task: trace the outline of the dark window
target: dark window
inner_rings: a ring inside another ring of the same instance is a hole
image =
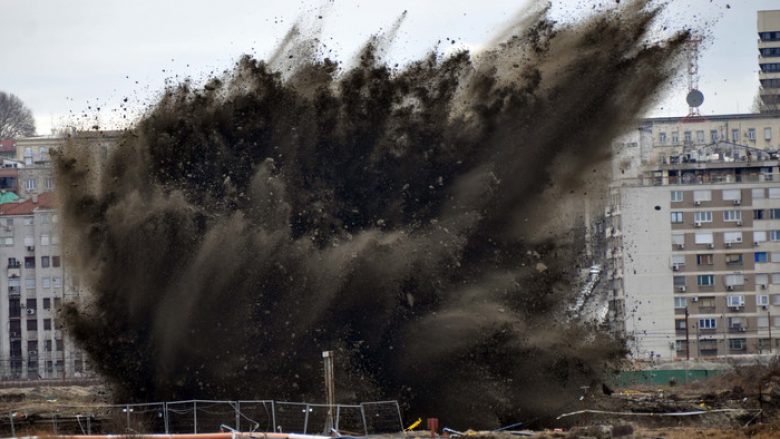
[[[50,257],[48,256],[42,256],[41,259],[41,266],[42,268],[46,268],[49,267],[50,263]]]
[[[28,331],[36,331],[37,329],[37,320],[33,319],[29,319],[31,320],[27,320],[27,322],[26,326]]]
[[[52,266],[55,267],[60,267],[60,256],[52,256]]]
[[[25,268],[35,268],[35,257],[25,257]]]
[[[755,220],[759,220],[764,219],[764,210],[760,209],[754,209],[753,212],[753,219]]]
[[[43,308],[44,310],[48,310],[51,309],[51,299],[49,298],[43,298]]]
[[[11,333],[12,338],[17,337],[15,338],[21,337],[21,321],[19,320],[11,320],[9,323],[9,330]]]
[[[59,351],[63,351],[64,349],[64,344],[63,340],[59,339],[57,340],[56,341],[56,350]]]
[[[58,310],[61,306],[61,298],[55,297],[54,300],[54,306],[55,310]]]
[[[44,319],[43,322],[44,330],[51,330],[52,328],[51,319]]]
[[[37,308],[37,300],[35,299],[27,299],[26,301],[26,305],[27,309],[29,309],[33,310],[33,313]]]
[[[52,345],[52,340],[45,340],[44,343],[44,350],[51,353],[53,344]]]
[[[31,351],[37,351],[38,349],[38,342],[36,341],[27,341],[28,345],[27,347],[28,353],[29,355]]]
[[[8,258],[8,267],[11,268],[20,268],[21,264],[20,263],[17,259],[12,257],[13,258]]]
[[[780,72],[780,63],[766,63],[764,64],[760,64],[761,71],[766,73],[767,72]]]
[[[17,299],[9,299],[9,317],[20,317],[21,313],[20,301],[17,297]]]

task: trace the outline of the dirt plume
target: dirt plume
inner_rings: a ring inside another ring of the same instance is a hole
[[[687,34],[652,43],[647,34],[658,11],[636,0],[573,25],[555,25],[544,7],[524,16],[489,49],[479,54],[431,55],[400,69],[381,63],[375,47],[393,35],[370,39],[354,67],[343,69],[334,61],[315,57],[299,28],[291,31],[274,60],[285,60],[283,72],[249,56],[241,59],[230,74],[197,87],[186,81],[166,90],[158,103],[125,136],[103,165],[74,141],[57,158],[58,198],[62,205],[68,262],[95,297],[87,306],[65,310],[71,332],[88,352],[99,371],[113,382],[117,399],[143,401],[194,398],[322,400],[321,350],[337,350],[337,396],[340,401],[398,398],[406,404],[408,416],[438,416],[454,427],[486,427],[553,414],[598,378],[606,364],[623,353],[619,342],[593,328],[565,317],[581,243],[570,229],[583,196],[592,171],[607,157],[610,140],[637,117],[668,78]]]

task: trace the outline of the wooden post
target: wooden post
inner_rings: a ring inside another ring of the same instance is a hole
[[[772,338],[771,325],[772,327],[771,314],[769,310],[767,312],[768,322],[768,326],[769,346],[769,353],[772,354]]]
[[[334,379],[334,369],[333,361],[334,355],[333,351],[324,351],[322,354],[324,370],[325,394],[328,407],[324,434],[330,436],[331,431],[334,427],[335,384]]]
[[[686,305],[685,312],[685,325],[686,347],[686,360],[689,361],[690,359],[690,350],[689,327],[689,312],[687,307]],[[687,377],[686,375],[686,379],[687,381]]]

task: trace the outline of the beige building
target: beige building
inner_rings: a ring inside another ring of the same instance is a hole
[[[775,111],[780,110],[780,10],[768,10],[766,11],[758,11],[757,23],[758,37],[759,64],[760,96],[762,103],[762,108]]]
[[[680,118],[650,119],[616,145],[614,179],[606,212],[608,241],[605,274],[611,294],[610,310],[617,327],[626,335],[632,355],[638,359],[675,359],[762,354],[780,351],[780,180],[780,169],[777,154],[780,132],[780,118],[761,115],[709,116],[706,120],[691,121]]]

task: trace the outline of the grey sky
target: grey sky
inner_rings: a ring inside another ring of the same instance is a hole
[[[267,56],[298,17],[314,22],[323,13],[323,39],[340,60],[348,60],[369,35],[389,26],[405,9],[409,12],[389,56],[399,62],[418,57],[446,38],[454,38],[461,47],[477,48],[527,3],[507,0],[427,0],[363,1],[357,0],[274,2],[244,0],[132,1],[92,0],[0,0],[0,89],[18,95],[34,111],[39,133],[47,134],[51,126],[76,122],[73,115],[88,113],[87,123],[97,114],[103,125],[122,113],[123,98],[128,98],[128,117],[134,117],[164,85],[166,79],[175,80],[188,76],[201,79],[213,71],[227,70],[241,53],[253,53],[261,58]],[[749,112],[757,89],[756,10],[780,8],[778,0],[673,0],[660,24],[670,29],[692,26],[707,30],[707,41],[700,57],[700,87],[705,95],[703,114]],[[685,115],[686,82],[679,80],[659,102],[650,115]],[[554,0],[553,16],[564,21],[575,19],[595,5],[613,3],[608,1]]]

